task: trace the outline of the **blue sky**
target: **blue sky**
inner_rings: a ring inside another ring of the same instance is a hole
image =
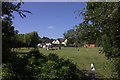
[[[79,2],[25,2],[24,5],[21,6],[22,9],[27,10],[33,13],[31,14],[25,13],[27,17],[23,19],[18,15],[19,14],[15,12],[13,13],[15,18],[13,20],[13,24],[15,27],[15,29],[19,31],[19,34],[23,34],[35,31],[38,31],[38,33],[40,37],[45,37],[43,36],[56,39],[59,38],[63,38],[63,33],[68,30],[74,28],[72,27],[82,22],[83,20],[81,15],[80,17],[76,19],[74,18],[75,16],[74,11],[77,10],[81,10],[86,7],[86,3],[82,3],[82,4]]]

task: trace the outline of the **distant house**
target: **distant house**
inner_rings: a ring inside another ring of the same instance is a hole
[[[53,41],[52,44],[63,44],[65,47],[67,43],[67,39],[57,39]]]
[[[40,43],[36,46],[42,48],[46,48],[47,46],[51,46],[53,44],[49,43]]]
[[[59,38],[57,39],[60,43],[64,42],[64,39]]]
[[[60,44],[59,40],[55,40],[51,43],[54,44]]]
[[[53,44],[49,43],[46,43],[46,46],[51,46]]]
[[[87,48],[92,48],[96,47],[97,43],[92,44],[88,44],[88,42],[84,41],[84,47]],[[89,41],[89,43],[90,43],[90,42]]]
[[[36,46],[42,48],[46,48],[46,44],[44,43],[40,43]]]
[[[65,46],[67,46],[67,39],[66,39],[61,43]]]
[[[67,43],[67,39],[52,39],[50,40],[46,40],[46,43],[40,43],[36,46],[42,48],[46,48],[48,46],[52,46],[50,45],[56,46],[60,46],[58,45],[63,44],[65,47]]]

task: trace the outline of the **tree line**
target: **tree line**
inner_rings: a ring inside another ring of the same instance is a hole
[[[38,35],[37,31],[33,31],[35,32],[32,32],[24,34],[16,34],[14,37],[14,41],[15,39],[13,46],[13,48],[26,47],[37,47],[35,46],[39,43],[48,43],[54,40],[47,37],[42,37],[42,38]]]
[[[13,45],[16,47],[34,47],[38,44],[39,38],[38,34],[35,30],[34,32],[23,34],[16,34],[15,37],[16,41],[14,42],[17,43]]]

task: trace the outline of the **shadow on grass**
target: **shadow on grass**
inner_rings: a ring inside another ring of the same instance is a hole
[[[48,49],[51,50],[58,50],[56,49]]]
[[[97,79],[93,79],[96,80],[120,80],[120,79],[114,78],[101,78]]]
[[[28,54],[30,52],[19,52],[19,54]]]
[[[90,72],[87,70],[78,70],[78,75],[82,73],[82,76],[80,76],[80,79],[83,80],[120,80],[120,79],[116,78],[104,78],[104,75],[101,75],[93,74],[93,79],[92,78],[92,72]]]

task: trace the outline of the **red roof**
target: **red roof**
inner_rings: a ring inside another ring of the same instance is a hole
[[[65,40],[63,39],[56,39],[60,42],[63,42]]]

